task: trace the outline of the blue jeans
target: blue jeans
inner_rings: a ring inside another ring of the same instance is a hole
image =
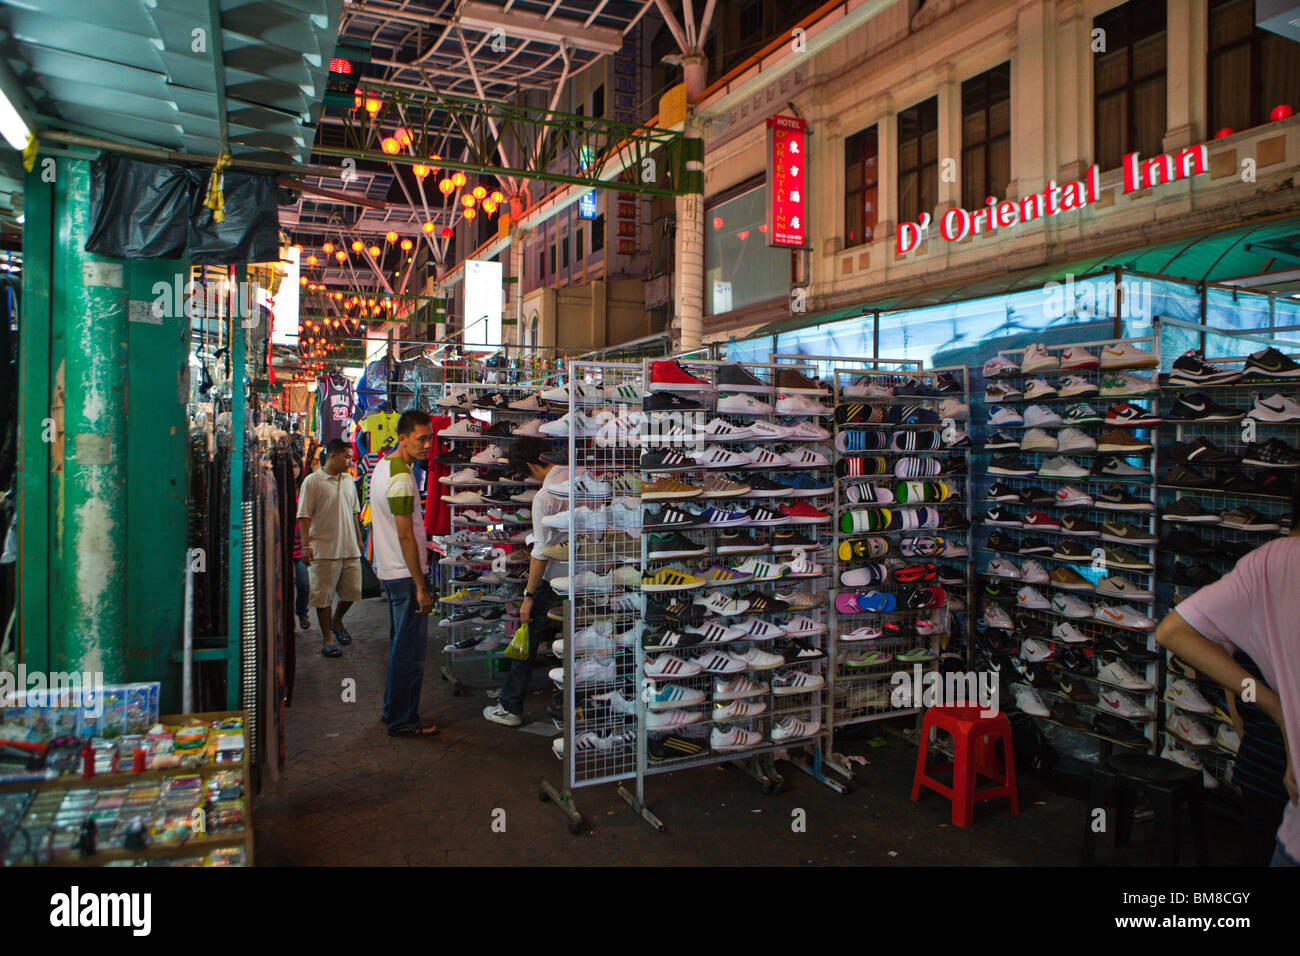
[[[1300,867],[1300,863],[1290,857],[1284,850],[1280,842],[1275,844],[1274,854],[1270,863],[1270,867],[1289,867],[1291,868]]]
[[[524,713],[524,702],[530,686],[536,663],[536,657],[540,644],[552,638],[556,629],[554,623],[547,616],[547,611],[561,602],[547,581],[539,586],[533,601],[529,631],[530,644],[529,657],[525,660],[514,662],[499,695],[498,702],[503,709],[522,717]]]
[[[387,595],[390,612],[390,646],[382,715],[391,733],[420,728],[419,707],[427,646],[429,615],[420,615],[415,583],[409,578],[380,581]]]
[[[310,588],[310,583],[308,566],[300,559],[295,559],[295,613],[299,618],[307,613]]]

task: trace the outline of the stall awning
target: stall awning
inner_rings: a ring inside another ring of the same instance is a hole
[[[1300,271],[1300,216],[1291,215],[1215,232],[1072,261],[999,274],[978,280],[933,287],[910,293],[882,297],[859,304],[775,321],[755,331],[749,337],[769,336],[870,314],[875,311],[901,311],[1001,295],[1037,288],[1072,275],[1076,278],[1119,267],[1129,272],[1188,282],[1221,282],[1278,273],[1278,284],[1252,283],[1252,287],[1284,291],[1300,289],[1300,273],[1283,283],[1284,274]]]

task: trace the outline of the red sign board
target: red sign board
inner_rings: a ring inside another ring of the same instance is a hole
[[[806,191],[806,145],[805,122],[798,118],[778,115],[768,118],[767,181],[768,196],[766,232],[769,246],[781,246],[793,248],[807,248]]]

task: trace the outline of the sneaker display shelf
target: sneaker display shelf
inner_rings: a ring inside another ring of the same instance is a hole
[[[1159,341],[1152,336],[1000,351],[984,368],[984,429],[977,437],[979,479],[975,512],[983,658],[1000,671],[1003,701],[1072,732],[1097,737],[1102,754],[1118,745],[1148,750],[1157,743],[1156,719],[1159,671],[1154,639],[1157,550],[1156,501]]]
[[[1300,440],[1300,344],[1234,334],[1232,344],[1242,352],[1225,358],[1182,353],[1166,355],[1169,374],[1163,376],[1165,417],[1158,433],[1162,465],[1158,489],[1161,539],[1157,616],[1162,616],[1186,597],[1230,571],[1241,556],[1290,530],[1291,494],[1300,477],[1300,454],[1292,463],[1278,442],[1295,450]],[[1165,652],[1161,691],[1161,755],[1170,747],[1184,764],[1202,768],[1208,787],[1230,786],[1234,754],[1225,694],[1216,682],[1203,678]],[[1217,330],[1161,319],[1162,340],[1179,340]]]
[[[561,697],[560,733],[551,747],[564,766],[560,787],[543,780],[541,795],[565,813],[571,833],[581,832],[584,822],[572,796],[575,789],[605,783],[635,780],[635,793],[620,785],[617,792],[659,830],[663,825],[645,808],[642,768],[647,743],[643,725],[647,702],[639,675],[644,654],[641,642],[646,600],[641,592],[642,550],[639,466],[642,386],[642,364],[574,362],[568,366],[568,381],[552,395],[567,391],[563,418],[549,430],[563,449],[569,466],[569,480],[556,487],[556,493],[568,498],[568,508],[550,518],[567,533],[566,547],[556,557],[567,569],[552,585],[563,602],[563,635],[555,649],[561,665],[548,672]]]
[[[831,476],[830,394],[804,375],[809,368],[783,363],[741,365],[708,361],[645,360],[646,418],[640,435],[646,616],[640,685],[647,702],[648,774],[734,761],[770,792],[783,783],[773,764],[775,752],[811,748],[812,763],[790,757],[797,767],[837,790],[843,787],[820,772],[829,727],[825,672],[833,483]],[[678,705],[672,698],[681,693],[693,703]]]
[[[442,675],[458,696],[464,688],[498,686],[508,663],[498,656],[509,643],[518,624],[517,609],[528,570],[526,538],[532,528],[528,502],[538,482],[512,474],[500,460],[507,453],[514,429],[554,418],[559,412],[534,397],[554,384],[542,378],[506,387],[496,384],[445,384],[433,414],[453,417],[451,427],[436,437],[444,449],[438,460],[448,471],[439,482],[439,497],[448,504],[452,518],[451,533],[433,538],[435,581],[439,598],[434,612],[443,640]],[[525,409],[508,408],[510,402],[528,405]]]
[[[966,662],[971,581],[969,399],[968,374],[966,368],[895,371],[836,368],[835,387],[836,504],[831,686],[832,728],[921,713],[924,702],[894,696],[896,673],[912,675],[917,665],[927,672],[938,669],[940,655],[949,649]]]

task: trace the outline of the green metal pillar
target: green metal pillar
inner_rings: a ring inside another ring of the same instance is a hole
[[[231,423],[232,448],[230,458],[230,492],[228,554],[229,575],[227,628],[226,687],[227,709],[235,709],[241,706],[241,681],[243,609],[243,512],[246,445],[245,424],[246,404],[245,375],[247,338],[242,316],[238,315],[238,304],[252,297],[239,295],[237,285],[233,298],[230,345],[232,396]],[[241,266],[236,273],[237,283],[247,282],[247,270]]]
[[[66,161],[58,165],[55,242],[62,261],[54,279],[62,284],[66,397],[64,420],[64,495],[61,508],[60,581],[53,598],[65,608],[62,630],[52,634],[51,669],[101,672],[106,682],[127,680],[126,653],[128,550],[127,527],[126,410],[128,293],[123,263],[83,251],[90,226],[90,168],[86,161]]]

